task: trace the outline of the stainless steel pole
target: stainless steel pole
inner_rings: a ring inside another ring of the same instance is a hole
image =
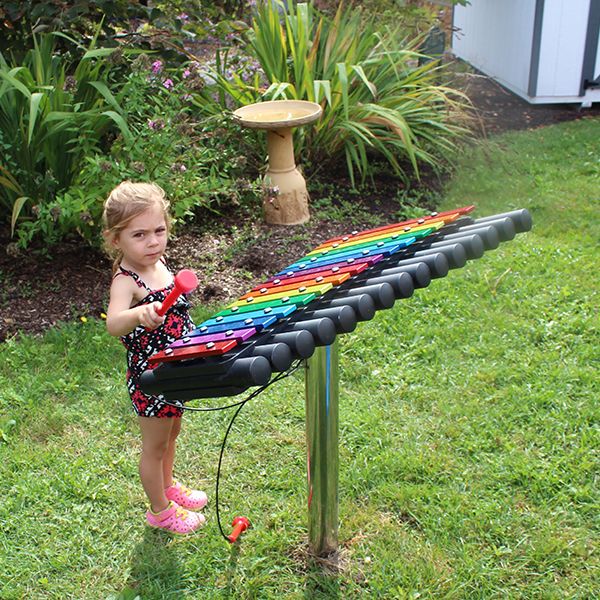
[[[319,556],[328,555],[338,550],[338,474],[339,466],[338,443],[338,431],[339,353],[337,340],[330,346],[318,347],[312,357],[306,360],[305,393],[306,416],[308,498],[308,527],[309,545],[313,554]]]

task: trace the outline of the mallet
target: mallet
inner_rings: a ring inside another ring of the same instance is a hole
[[[174,287],[162,303],[160,307],[157,311],[158,315],[163,316],[167,311],[175,302],[182,293],[188,293],[194,290],[198,284],[198,279],[195,273],[188,269],[182,269],[174,276]]]
[[[249,528],[250,522],[248,518],[243,516],[239,516],[234,518],[232,523],[233,529],[232,533],[226,538],[232,543],[235,543],[240,535]]]

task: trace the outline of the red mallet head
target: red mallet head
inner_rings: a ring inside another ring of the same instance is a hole
[[[192,291],[197,287],[198,283],[198,279],[194,271],[187,269],[182,269],[175,275],[174,279],[175,289],[179,289],[183,293],[188,293]]]
[[[234,518],[232,523],[233,529],[232,533],[226,538],[232,543],[235,543],[240,535],[249,528],[250,522],[248,518],[243,516],[239,516]]]
[[[174,286],[172,290],[165,299],[157,312],[160,316],[164,315],[182,293],[188,293],[194,290],[198,284],[198,279],[195,273],[188,269],[182,269],[174,276]]]

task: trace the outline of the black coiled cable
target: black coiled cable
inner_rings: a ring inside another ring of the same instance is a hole
[[[245,405],[264,391],[272,384],[285,378],[291,375],[300,367],[302,360],[298,360],[285,371],[280,373],[266,384],[257,389],[244,399],[238,402],[229,405],[217,407],[189,407],[182,404],[173,403],[166,400],[162,400],[167,405],[192,412],[206,412],[217,411],[237,407],[237,409],[231,418],[227,427],[221,446],[218,464],[215,488],[215,503],[217,522],[220,532],[224,539],[229,540],[223,529],[220,518],[219,503],[219,492],[222,461],[228,437],[230,432],[237,417]]]

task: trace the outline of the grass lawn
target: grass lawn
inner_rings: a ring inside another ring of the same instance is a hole
[[[482,216],[525,206],[532,212],[534,229],[458,270],[340,338],[340,538],[344,567],[338,575],[325,573],[305,558],[306,514],[303,377],[300,372],[275,385],[247,406],[232,431],[221,484],[222,516],[226,523],[235,515],[247,514],[253,523],[239,547],[231,547],[219,536],[213,503],[207,511],[209,522],[201,534],[178,539],[144,527],[145,500],[137,475],[139,436],[124,384],[124,353],[118,342],[106,335],[102,322],[68,324],[42,336],[9,341],[0,347],[0,597],[4,599],[159,598],[593,598],[600,592],[599,530],[599,384],[600,343],[598,314],[600,215],[600,120],[588,119],[543,129],[506,135],[469,153],[448,188],[441,210],[473,202]],[[186,415],[177,464],[178,475],[186,483],[205,486],[212,500],[220,444],[230,412]],[[197,319],[213,311],[214,307],[197,309]]]

